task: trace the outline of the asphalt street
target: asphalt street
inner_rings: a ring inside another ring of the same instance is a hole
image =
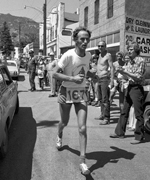
[[[146,140],[144,143],[136,145],[131,145],[130,143],[134,138],[133,132],[127,131],[125,139],[113,139],[109,138],[109,134],[113,133],[119,116],[118,100],[118,96],[117,94],[111,107],[111,121],[109,125],[99,125],[99,121],[94,119],[96,117],[100,115],[100,108],[91,106],[88,108],[87,131],[88,138],[87,149],[87,164],[91,171],[91,176],[86,177],[81,174],[79,170],[79,144],[77,123],[74,108],[72,105],[69,124],[65,129],[63,135],[63,147],[61,151],[57,151],[55,146],[57,130],[57,125],[60,119],[58,103],[57,102],[57,97],[48,98],[50,89],[47,86],[43,92],[38,86],[37,78],[36,81],[36,85],[37,91],[33,92],[28,91],[29,87],[28,76],[24,70],[22,69],[18,84],[20,107],[20,112],[14,119],[9,132],[9,149],[6,158],[0,162],[0,180],[77,180],[122,180],[149,180],[150,174],[149,168],[150,160],[149,152],[150,146],[150,135],[146,135]]]

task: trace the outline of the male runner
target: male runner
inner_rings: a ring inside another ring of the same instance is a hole
[[[86,175],[90,173],[85,161],[85,157],[87,142],[87,129],[86,125],[87,117],[87,92],[85,88],[86,84],[86,75],[93,78],[95,77],[95,75],[89,72],[89,65],[91,57],[90,53],[86,51],[87,46],[90,41],[91,33],[90,31],[83,27],[79,27],[74,30],[73,35],[73,39],[75,43],[75,48],[67,51],[68,52],[64,53],[58,63],[58,67],[57,68],[55,73],[54,71],[53,77],[62,81],[63,81],[58,94],[58,100],[60,111],[61,119],[58,126],[58,130],[57,141],[56,146],[58,150],[62,147],[62,140],[63,130],[65,126],[67,126],[69,120],[70,112],[72,104],[74,104],[75,110],[77,116],[79,133],[80,151],[80,169],[83,174]]]

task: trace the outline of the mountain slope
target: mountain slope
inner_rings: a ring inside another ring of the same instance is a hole
[[[14,45],[17,45],[19,41],[19,33],[20,31],[20,35],[21,41],[25,41],[26,43],[34,41],[38,41],[39,37],[39,24],[31,19],[24,17],[12,16],[14,15],[8,14],[0,14],[0,25],[1,27],[6,20],[8,26],[10,30],[10,34],[11,34]]]

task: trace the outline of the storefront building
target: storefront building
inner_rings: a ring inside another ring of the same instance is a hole
[[[74,13],[69,13],[65,11],[65,3],[60,2],[57,7],[53,7],[47,18],[47,33],[46,31],[47,36],[46,41],[47,55],[50,55],[48,54],[53,53],[55,57],[59,58],[58,57],[69,49],[74,47],[74,43],[72,40],[72,32],[75,28],[79,26],[79,17],[78,12]],[[40,49],[43,49],[43,26],[44,25],[40,24],[39,37],[40,45]]]
[[[112,54],[114,62],[116,60],[115,55],[117,51],[121,51],[126,52],[127,45],[133,41],[137,41],[140,45],[141,49],[141,55],[149,61],[150,55],[150,13],[149,8],[150,10],[150,5],[149,0],[94,0],[96,1],[88,0],[80,0],[80,10],[79,21],[80,25],[87,27],[92,33],[91,42],[90,42],[87,50],[93,52],[94,54],[97,50],[98,41],[103,40],[106,42],[108,51]]]

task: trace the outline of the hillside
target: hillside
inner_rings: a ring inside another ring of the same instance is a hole
[[[11,36],[15,46],[18,44],[19,40],[19,26],[20,28],[20,32],[21,42],[24,42],[29,43],[33,41],[38,41],[39,37],[39,24],[31,19],[24,17],[12,16],[14,15],[8,14],[1,14],[0,12],[0,28],[6,20],[8,27],[9,27]]]

